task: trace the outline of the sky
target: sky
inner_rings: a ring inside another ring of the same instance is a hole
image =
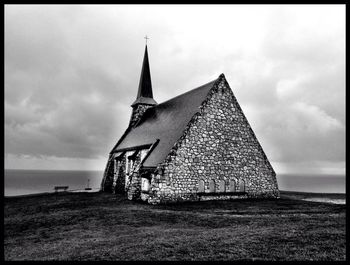
[[[145,34],[149,37],[148,48],[154,99],[159,103],[213,80],[223,73],[276,173],[327,174],[345,174],[345,5],[142,5],[5,5],[5,169],[37,169],[104,170],[110,150],[126,129],[131,115],[131,104],[136,98],[145,46]]]

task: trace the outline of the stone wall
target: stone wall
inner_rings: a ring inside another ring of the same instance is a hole
[[[241,197],[279,197],[276,175],[265,154],[224,77],[222,76],[216,83],[198,112],[192,119],[182,136],[172,149],[164,162],[157,167],[157,171],[151,182],[150,194],[147,202],[154,204],[164,202],[192,200],[218,199],[222,198],[227,199]],[[209,182],[214,179],[216,191],[218,190],[220,181],[225,181],[225,192],[229,190],[230,181],[235,181],[238,188],[238,183],[244,181],[246,196],[228,195],[218,194],[218,196],[198,196],[199,180],[204,180],[205,193],[209,191]]]
[[[119,161],[118,162],[118,166],[117,170],[119,171],[118,173],[118,177],[115,173],[114,176],[114,180],[113,184],[114,188],[113,189],[114,193],[121,194],[125,194],[125,156]]]
[[[138,152],[138,153],[134,161],[133,168],[132,166],[131,173],[131,179],[128,187],[127,190],[128,199],[131,200],[137,200],[141,199],[141,178],[139,173],[139,169],[141,160],[141,152]]]
[[[131,118],[130,121],[129,126],[134,126],[138,121],[144,113],[148,108],[153,107],[153,105],[137,104],[139,105],[134,106],[132,112]]]

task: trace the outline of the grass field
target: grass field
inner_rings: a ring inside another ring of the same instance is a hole
[[[105,193],[62,193],[10,198],[5,198],[4,221],[4,251],[5,260],[345,260],[346,241],[345,236],[345,205],[340,205],[299,200],[310,196],[306,193],[281,192],[281,199],[271,200],[212,201],[153,206],[146,204],[129,201],[123,197]],[[345,195],[335,195],[339,197],[345,198]]]

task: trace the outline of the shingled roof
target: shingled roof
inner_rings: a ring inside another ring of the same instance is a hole
[[[158,105],[148,109],[134,128],[127,128],[129,129],[112,151],[113,152],[125,149],[138,148],[136,147],[155,143],[158,138],[159,142],[143,162],[143,167],[155,167],[164,160],[174,144],[182,135],[187,125],[195,113],[198,112],[201,104],[206,98],[210,90],[218,79],[213,80],[213,81],[175,97]]]

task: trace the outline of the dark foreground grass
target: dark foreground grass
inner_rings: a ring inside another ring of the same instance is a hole
[[[281,199],[275,200],[214,201],[155,206],[129,201],[123,197],[105,193],[62,193],[12,198],[5,198],[4,221],[5,236],[4,240],[5,260],[345,260],[345,205],[339,205],[291,199],[291,193],[282,193]]]

